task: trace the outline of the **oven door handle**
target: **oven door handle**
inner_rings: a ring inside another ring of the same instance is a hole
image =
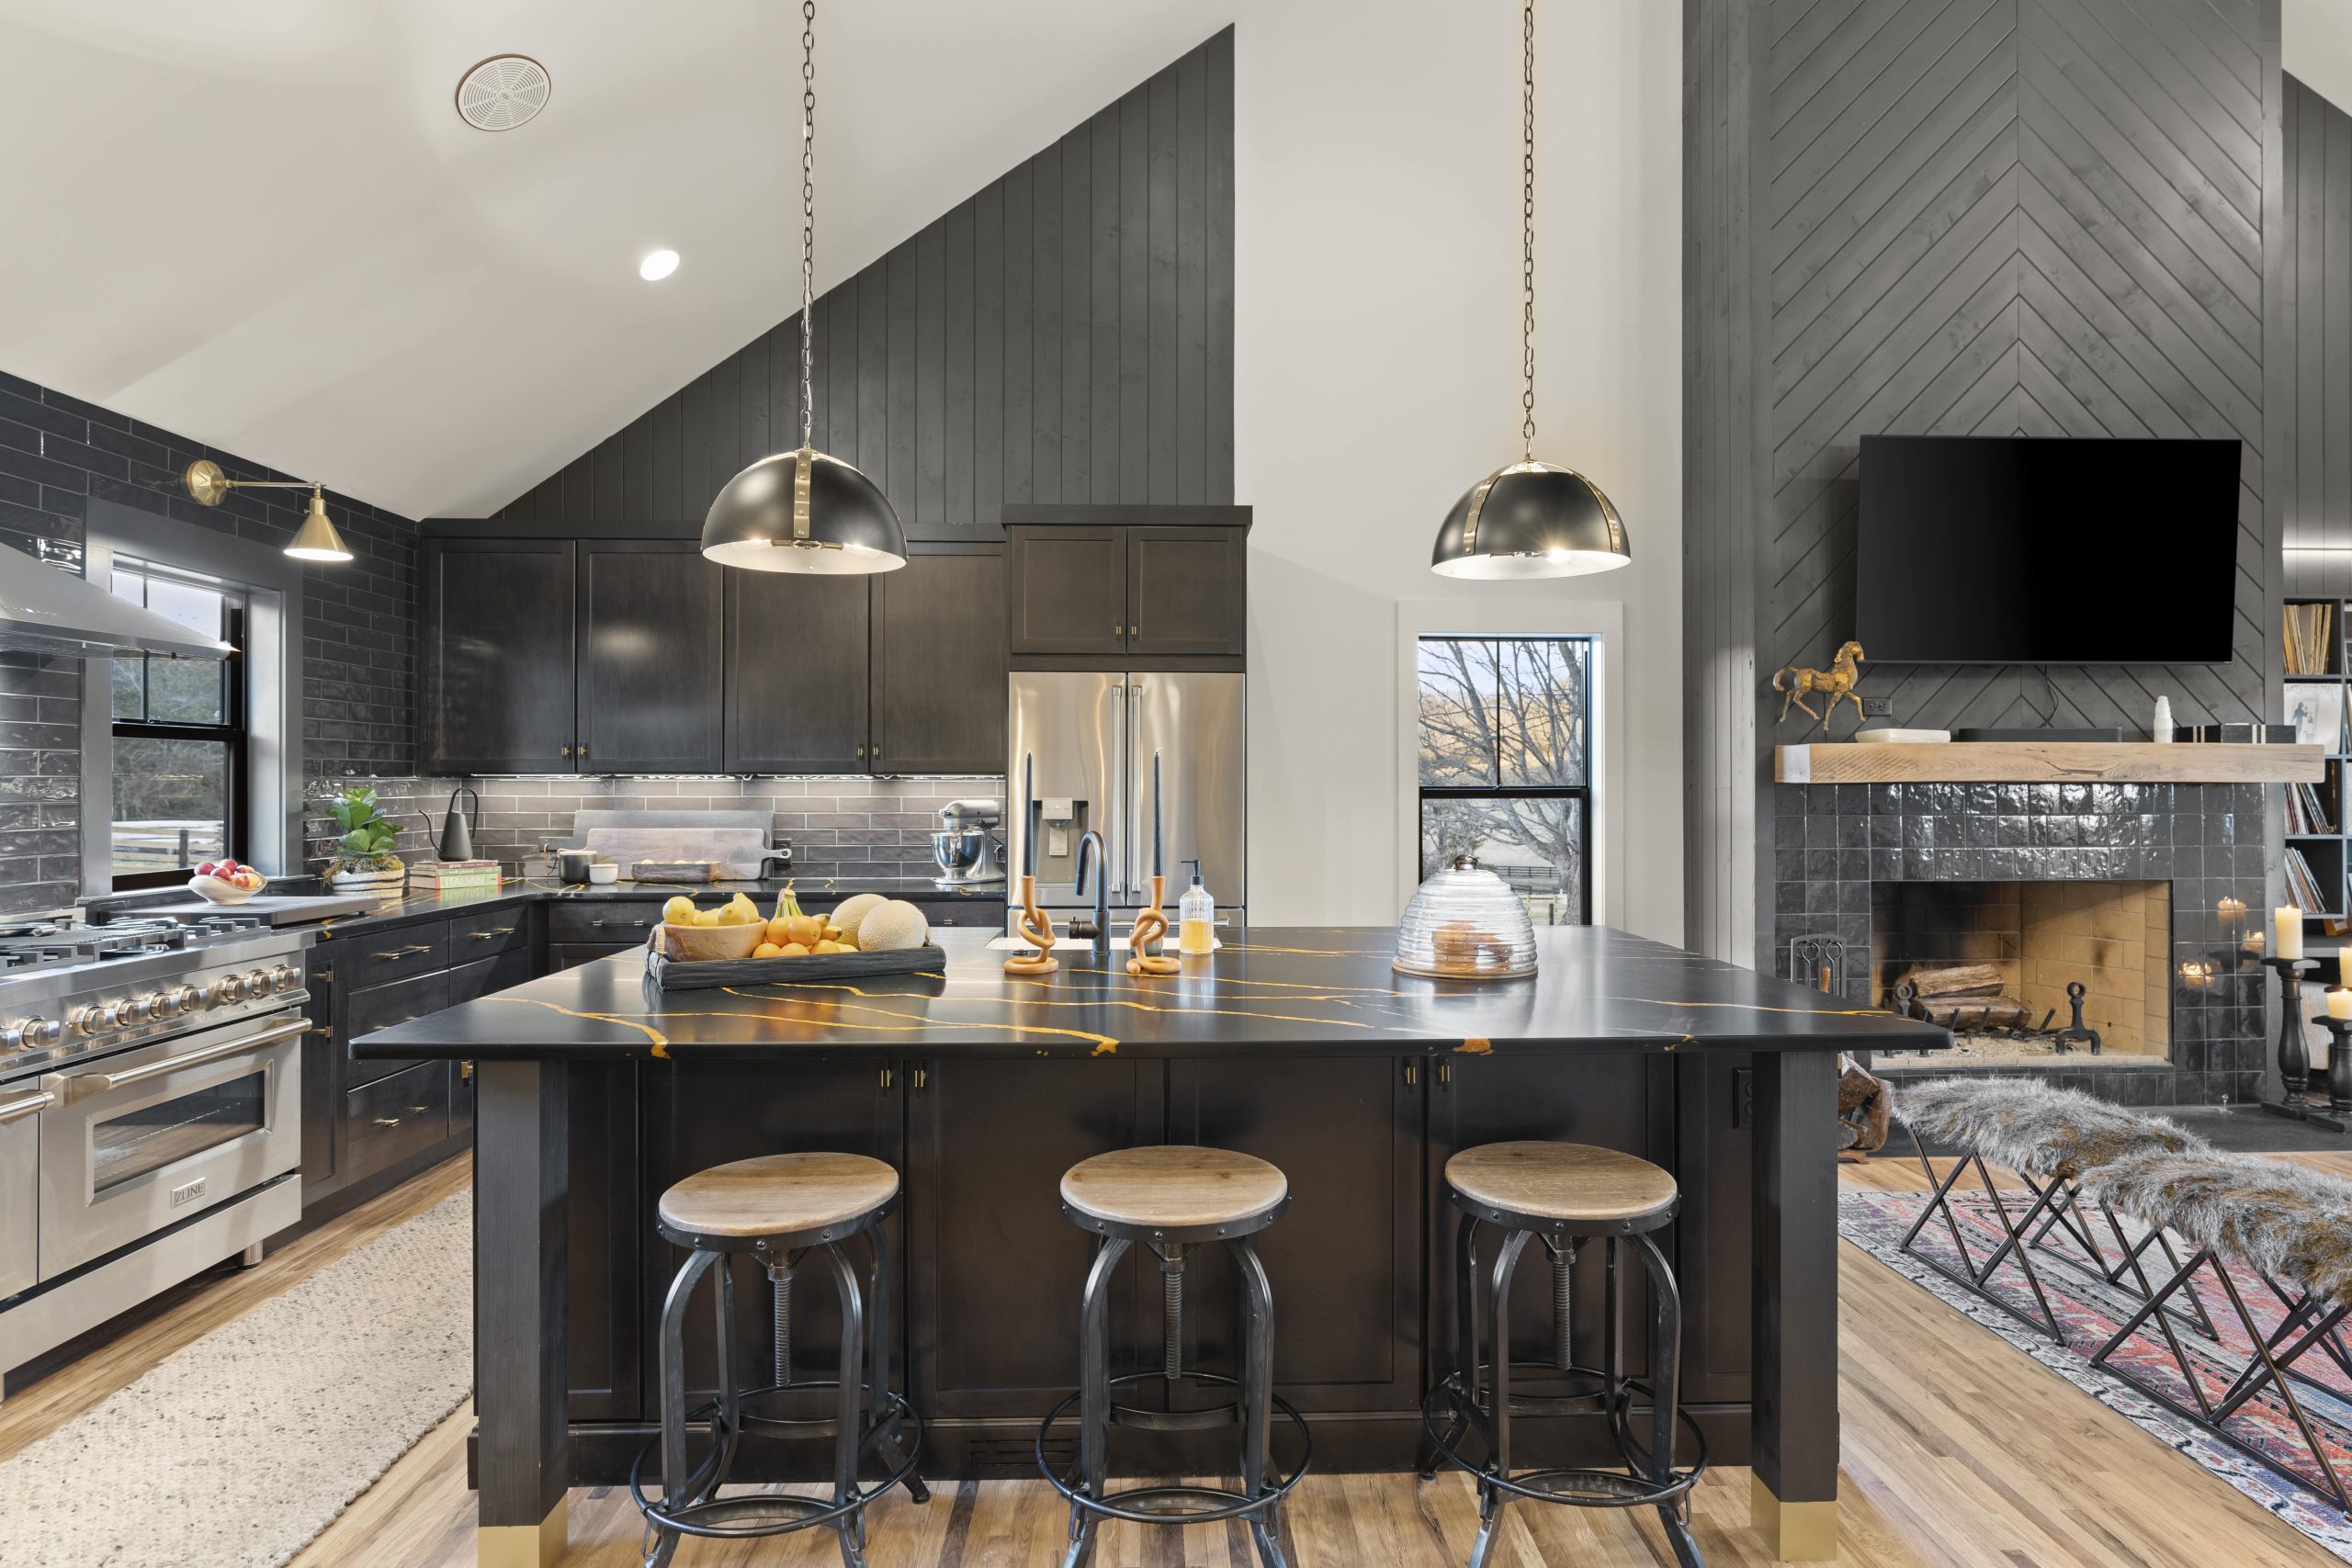
[[[47,1090],[41,1090],[6,1100],[0,1100],[0,1123],[10,1122],[49,1108],[58,1103],[58,1095]]]
[[[96,1072],[57,1075],[47,1081],[63,1103],[69,1104],[179,1070],[205,1064],[299,1037],[311,1028],[308,1018],[296,1018],[243,1037],[114,1073]]]

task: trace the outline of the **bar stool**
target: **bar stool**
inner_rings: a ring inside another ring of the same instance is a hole
[[[1252,1237],[1279,1219],[1290,1202],[1287,1179],[1276,1166],[1240,1153],[1185,1145],[1117,1150],[1080,1162],[1060,1179],[1061,1205],[1068,1219],[1101,1237],[1082,1295],[1080,1387],[1049,1410],[1039,1430],[1035,1453],[1041,1472],[1071,1505],[1066,1568],[1083,1568],[1092,1559],[1097,1528],[1105,1517],[1151,1524],[1185,1524],[1246,1517],[1263,1568],[1287,1568],[1279,1545],[1278,1506],[1309,1468],[1313,1441],[1301,1415],[1272,1390],[1272,1295]],[[1239,1491],[1204,1486],[1145,1485],[1113,1492],[1108,1489],[1108,1437],[1113,1426],[1162,1431],[1204,1429],[1237,1421],[1242,1426]],[[1223,1242],[1234,1257],[1243,1284],[1243,1362],[1238,1378],[1184,1368],[1182,1359],[1182,1292],[1188,1247]],[[1163,1365],[1155,1371],[1109,1377],[1109,1295],[1120,1260],[1138,1242],[1159,1258],[1165,1304]],[[1113,1404],[1114,1391],[1151,1380],[1234,1391],[1234,1403],[1200,1411],[1152,1411]],[[1078,1472],[1065,1479],[1046,1460],[1046,1438],[1074,1403],[1081,1405]],[[1268,1441],[1271,1413],[1278,1407],[1303,1439],[1301,1459],[1285,1479],[1272,1472]]]
[[[1670,1172],[1630,1154],[1586,1145],[1531,1141],[1488,1145],[1454,1155],[1444,1172],[1457,1220],[1456,1364],[1424,1400],[1424,1480],[1445,1461],[1477,1478],[1481,1521],[1469,1560],[1472,1568],[1489,1562],[1504,1504],[1511,1498],[1598,1507],[1655,1506],[1682,1568],[1703,1568],[1688,1527],[1686,1496],[1707,1464],[1703,1434],[1679,1407],[1679,1296],[1673,1272],[1651,1235],[1674,1219],[1679,1190]],[[1597,1414],[1603,1415],[1625,1471],[1569,1467],[1512,1472],[1513,1415]],[[1555,1359],[1549,1366],[1511,1363],[1509,1299],[1516,1269],[1530,1240],[1541,1240],[1552,1262]],[[1571,1356],[1573,1261],[1587,1240],[1608,1239],[1604,1367],[1582,1367]],[[1624,1374],[1621,1260],[1629,1242],[1640,1255],[1654,1295],[1648,1342],[1652,1381],[1645,1386]],[[1485,1225],[1505,1233],[1488,1268],[1491,1359],[1480,1357],[1478,1232]],[[1592,1385],[1561,1396],[1513,1394],[1513,1372],[1569,1375]],[[1652,1398],[1652,1431],[1645,1444],[1632,1430],[1632,1398],[1637,1392]],[[1677,1425],[1690,1431],[1697,1455],[1689,1468],[1675,1469]],[[1485,1442],[1485,1460],[1474,1464],[1459,1448],[1473,1428]]]
[[[667,1292],[660,1343],[662,1498],[647,1497],[640,1472],[656,1442],[649,1442],[632,1465],[629,1488],[647,1522],[646,1568],[664,1568],[684,1535],[741,1540],[827,1525],[836,1532],[845,1564],[863,1568],[865,1507],[902,1480],[918,1504],[929,1496],[914,1469],[922,1427],[907,1400],[891,1389],[888,1251],[881,1223],[897,1208],[900,1180],[891,1165],[864,1156],[803,1152],[744,1159],[701,1171],[668,1188],[658,1204],[657,1229],[663,1238],[692,1252]],[[772,1438],[835,1438],[833,1490],[831,1500],[764,1494],[720,1498],[741,1439],[747,1431]],[[841,1307],[842,1334],[836,1375],[831,1379],[794,1381],[790,1368],[789,1306],[792,1272],[808,1252],[820,1253],[831,1274]],[[734,1301],[729,1258],[740,1252],[758,1258],[775,1286],[776,1382],[763,1389],[740,1391],[733,1362]],[[716,1266],[719,1392],[716,1400],[689,1412],[685,1401],[684,1319],[697,1284]],[[795,1418],[783,1414],[792,1395],[826,1391],[836,1395],[834,1415]],[[712,1450],[698,1466],[687,1467],[686,1424],[707,1417]],[[868,1254],[868,1282],[863,1290],[842,1243],[862,1235]],[[889,1473],[877,1484],[861,1489],[858,1471],[868,1454],[879,1454]]]

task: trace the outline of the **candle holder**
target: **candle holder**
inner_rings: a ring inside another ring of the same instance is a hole
[[[2333,1117],[2319,1115],[2308,1097],[2311,1078],[2309,1050],[2304,1038],[2301,1001],[2304,975],[2320,967],[2319,961],[2306,958],[2286,959],[2267,956],[2261,962],[2279,975],[2281,993],[2281,1030],[2277,1049],[2277,1060],[2281,1087],[2281,1100],[2261,1102],[2273,1112],[2341,1130],[2343,1125]]]
[[[2332,1038],[2324,1080],[2328,1096],[2326,1110],[2331,1116],[2312,1118],[2325,1124],[2332,1117],[2336,1130],[2344,1130],[2347,1118],[2352,1118],[2352,1020],[2322,1013],[2311,1021],[2326,1027]]]
[[[1003,968],[1007,974],[1024,976],[1046,975],[1058,969],[1058,961],[1051,955],[1057,940],[1051,918],[1037,903],[1035,875],[1024,873],[1020,879],[1023,911],[1016,920],[1015,934],[1037,947],[1037,953],[1014,955],[1004,960]]]
[[[1149,905],[1136,915],[1132,928],[1126,970],[1130,976],[1173,976],[1181,973],[1182,965],[1179,958],[1154,951],[1154,946],[1164,935],[1170,924],[1163,911],[1165,875],[1155,873],[1151,878]]]

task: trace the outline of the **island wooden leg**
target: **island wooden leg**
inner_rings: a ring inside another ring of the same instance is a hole
[[[483,1063],[479,1066],[475,1178],[476,1387],[479,1568],[548,1568],[566,1548],[570,1468],[567,1402],[567,1295],[568,1069],[561,1062]]]
[[[1830,1561],[1837,1556],[1838,1428],[1837,1183],[1833,1135],[1836,1115],[1836,1057],[1832,1052],[1799,1050],[1755,1055],[1754,1217],[1752,1520],[1776,1561]]]

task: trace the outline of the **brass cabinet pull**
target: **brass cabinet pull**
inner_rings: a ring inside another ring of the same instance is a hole
[[[912,1070],[912,1088],[918,1091],[923,1090],[927,1084],[927,1069],[919,1066]]]
[[[1416,1065],[1410,1062],[1407,1062],[1404,1066],[1404,1083],[1409,1087],[1418,1083],[1418,1074]]]
[[[573,748],[568,744],[561,747],[560,751],[561,755],[567,758],[571,757],[573,753]]]
[[[432,952],[432,943],[410,945],[391,950],[375,952],[371,956],[382,961],[394,961],[408,956]]]
[[[888,1066],[883,1066],[878,1071],[878,1084],[881,1089],[888,1089],[892,1087],[894,1077],[892,1069]]]
[[[516,928],[513,926],[483,931],[478,931],[469,933],[473,940],[492,940],[514,933]]]
[[[1451,1075],[1451,1063],[1442,1060],[1437,1066],[1437,1077],[1440,1084],[1450,1084]]]
[[[1130,625],[1127,628],[1127,635],[1131,639],[1139,636],[1139,625]]]

